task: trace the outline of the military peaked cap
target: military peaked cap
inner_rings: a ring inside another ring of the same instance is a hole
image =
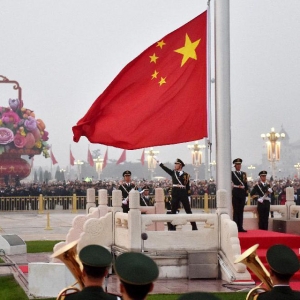
[[[279,244],[278,245],[274,245],[269,248],[266,255],[267,261],[270,266],[270,268],[276,272],[277,273],[285,275],[291,275],[295,273],[299,270],[299,262],[298,258],[296,254],[292,249],[285,245]]]
[[[123,177],[127,175],[127,176],[131,176],[131,171],[127,170],[123,172]]]
[[[181,164],[183,168],[185,165],[181,159],[177,158],[175,162],[175,164]]]
[[[148,187],[147,185],[142,188],[143,191],[148,190],[149,191],[150,190],[149,185]]]
[[[259,176],[266,176],[267,175],[267,171],[261,171],[260,173],[259,171]]]
[[[237,158],[233,160],[233,164],[241,164],[242,163],[242,159],[241,158]]]
[[[105,248],[99,245],[89,245],[81,249],[79,256],[79,257],[83,264],[86,265],[94,267],[109,267],[112,262],[112,256],[110,252]]]
[[[149,257],[141,253],[133,252],[129,252],[121,254],[116,260],[114,268],[121,281],[129,284],[136,285],[145,285],[153,282],[158,278],[159,272],[157,264]]]

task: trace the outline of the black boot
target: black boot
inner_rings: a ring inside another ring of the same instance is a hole
[[[192,230],[198,230],[196,223],[197,222],[191,222],[192,228]]]

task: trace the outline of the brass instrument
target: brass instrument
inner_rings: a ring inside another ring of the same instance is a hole
[[[84,283],[82,277],[82,264],[78,256],[77,252],[77,248],[78,240],[76,240],[66,245],[54,253],[52,254],[51,258],[56,258],[61,260],[68,268],[73,275],[77,280],[73,285],[63,289],[59,294],[56,299],[57,300],[61,300],[65,299],[66,295],[71,292],[76,293],[74,292],[78,292],[84,287]],[[80,288],[75,287],[76,284],[79,284]]]
[[[255,287],[249,291],[247,295],[246,300],[250,300],[255,299],[257,298],[258,294],[271,290],[273,288],[273,284],[269,273],[262,263],[258,256],[257,257],[256,251],[259,245],[260,244],[256,244],[245,251],[241,256],[236,259],[234,263],[242,263],[246,265],[262,282],[261,284]],[[261,286],[264,282],[265,286],[263,289]]]

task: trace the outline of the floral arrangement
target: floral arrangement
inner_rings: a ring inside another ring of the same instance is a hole
[[[43,157],[49,158],[49,146],[46,141],[48,140],[48,133],[45,129],[45,123],[40,119],[36,119],[34,112],[31,110],[23,107],[23,102],[18,99],[9,99],[9,107],[0,107],[0,155],[7,152],[10,153],[18,149],[18,153],[24,154],[28,154],[31,156],[43,153]]]

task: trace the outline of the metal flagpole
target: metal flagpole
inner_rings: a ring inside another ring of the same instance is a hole
[[[211,11],[210,6],[211,2],[212,1],[208,0],[207,17],[207,106],[208,122],[207,124],[208,136],[205,140],[205,147],[206,145],[205,152],[205,179],[208,180],[210,176],[210,172],[207,171],[210,169],[211,155],[211,144],[212,146],[211,140],[212,136],[211,131],[212,124],[211,119],[211,16],[210,18]]]
[[[232,218],[231,189],[231,121],[230,98],[230,45],[229,0],[215,0],[215,60],[216,78],[215,82],[216,112],[216,143],[217,179],[218,189],[225,189],[228,195],[227,202],[228,213]]]

